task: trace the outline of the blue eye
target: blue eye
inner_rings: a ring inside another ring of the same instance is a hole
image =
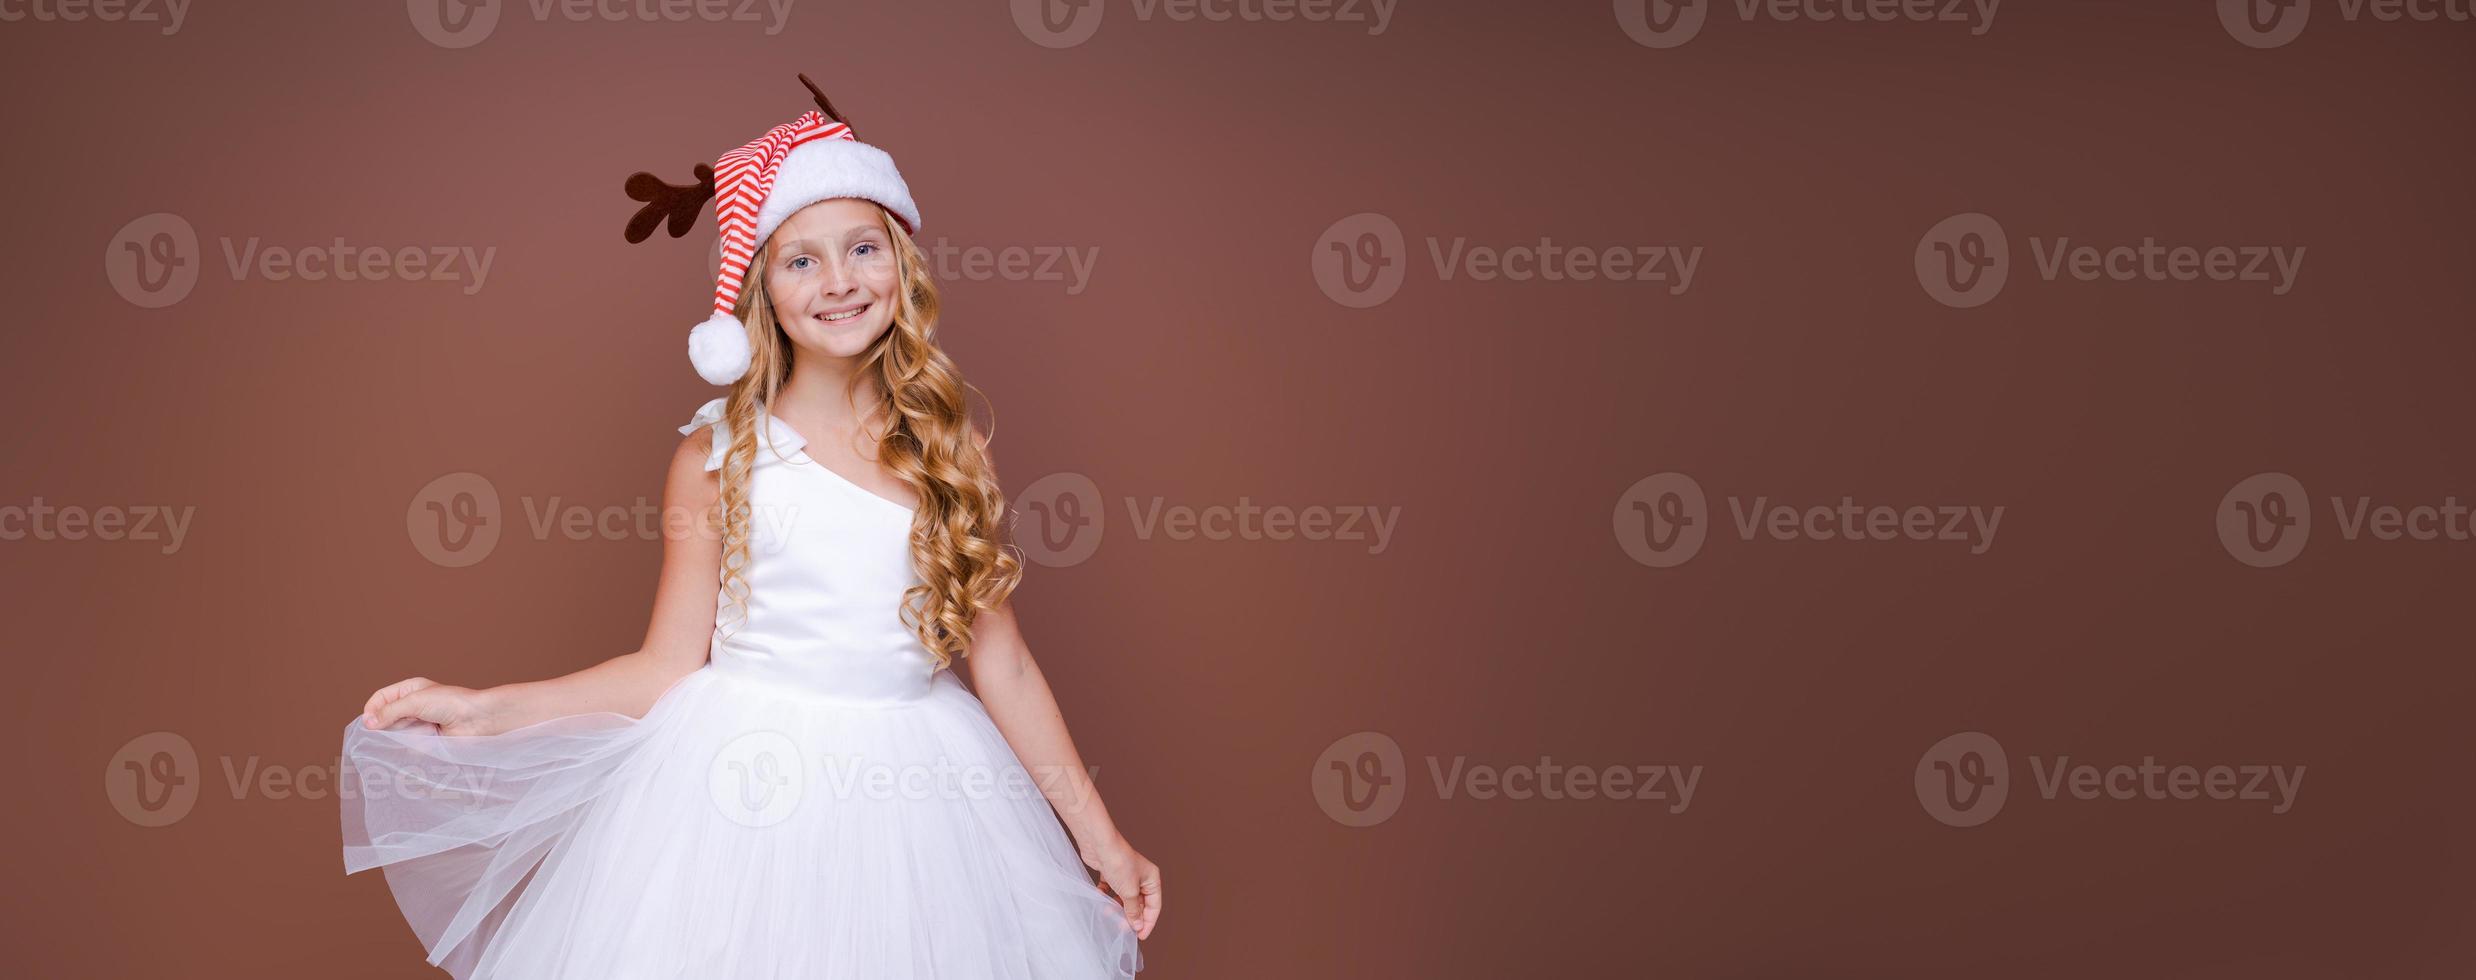
[[[805,262],[811,262],[815,261],[811,257],[802,255],[794,258],[788,265],[793,268],[800,268],[800,263]]]
[[[873,243],[863,243],[854,251],[866,250],[871,253],[879,248]],[[864,251],[862,254],[866,254]]]

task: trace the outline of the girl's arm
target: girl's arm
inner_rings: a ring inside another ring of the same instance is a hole
[[[718,478],[705,470],[712,430],[709,426],[685,438],[673,456],[666,479],[663,529],[665,553],[650,626],[641,649],[554,679],[504,685],[478,691],[412,678],[375,692],[364,707],[368,728],[384,728],[409,718],[437,725],[444,735],[492,734],[563,716],[594,712],[615,712],[641,717],[671,685],[706,662],[714,626],[721,557],[719,533],[705,529],[702,517],[720,496]]]
[[[1159,868],[1136,852],[1116,829],[1071,740],[1054,696],[1021,636],[1009,601],[974,618],[972,640],[962,661],[967,666],[973,688],[1000,731],[1069,830],[1085,863],[1098,871],[1111,893],[1118,898],[1139,938],[1148,937],[1163,907]]]

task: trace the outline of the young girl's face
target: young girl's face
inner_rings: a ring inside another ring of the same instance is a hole
[[[874,204],[855,198],[834,198],[809,205],[782,222],[772,235],[766,286],[785,334],[799,352],[847,359],[862,353],[890,327],[900,285],[895,253]]]

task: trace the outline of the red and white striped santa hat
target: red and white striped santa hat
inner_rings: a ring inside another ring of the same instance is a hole
[[[625,189],[632,199],[645,202],[625,231],[629,243],[641,242],[666,220],[672,237],[684,237],[708,198],[714,201],[721,256],[711,315],[691,329],[690,358],[699,375],[712,384],[729,385],[745,375],[753,358],[745,327],[733,311],[755,252],[784,220],[807,205],[834,198],[860,198],[882,205],[916,235],[921,224],[919,211],[890,154],[860,141],[812,81],[800,75],[822,111],[810,111],[721,156],[713,166],[697,165],[698,184],[678,188],[642,171],[628,178]]]

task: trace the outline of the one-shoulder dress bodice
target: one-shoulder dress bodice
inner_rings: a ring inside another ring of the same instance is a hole
[[[927,696],[935,677],[934,659],[900,616],[905,591],[922,583],[912,565],[909,536],[914,511],[846,480],[806,454],[804,437],[768,411],[759,412],[763,424],[749,478],[749,541],[744,621],[717,585],[716,632],[709,656],[717,673],[776,685],[802,695],[847,702],[904,702]],[[720,470],[731,440],[719,397],[700,408],[682,435],[711,424],[715,436],[705,469]]]

